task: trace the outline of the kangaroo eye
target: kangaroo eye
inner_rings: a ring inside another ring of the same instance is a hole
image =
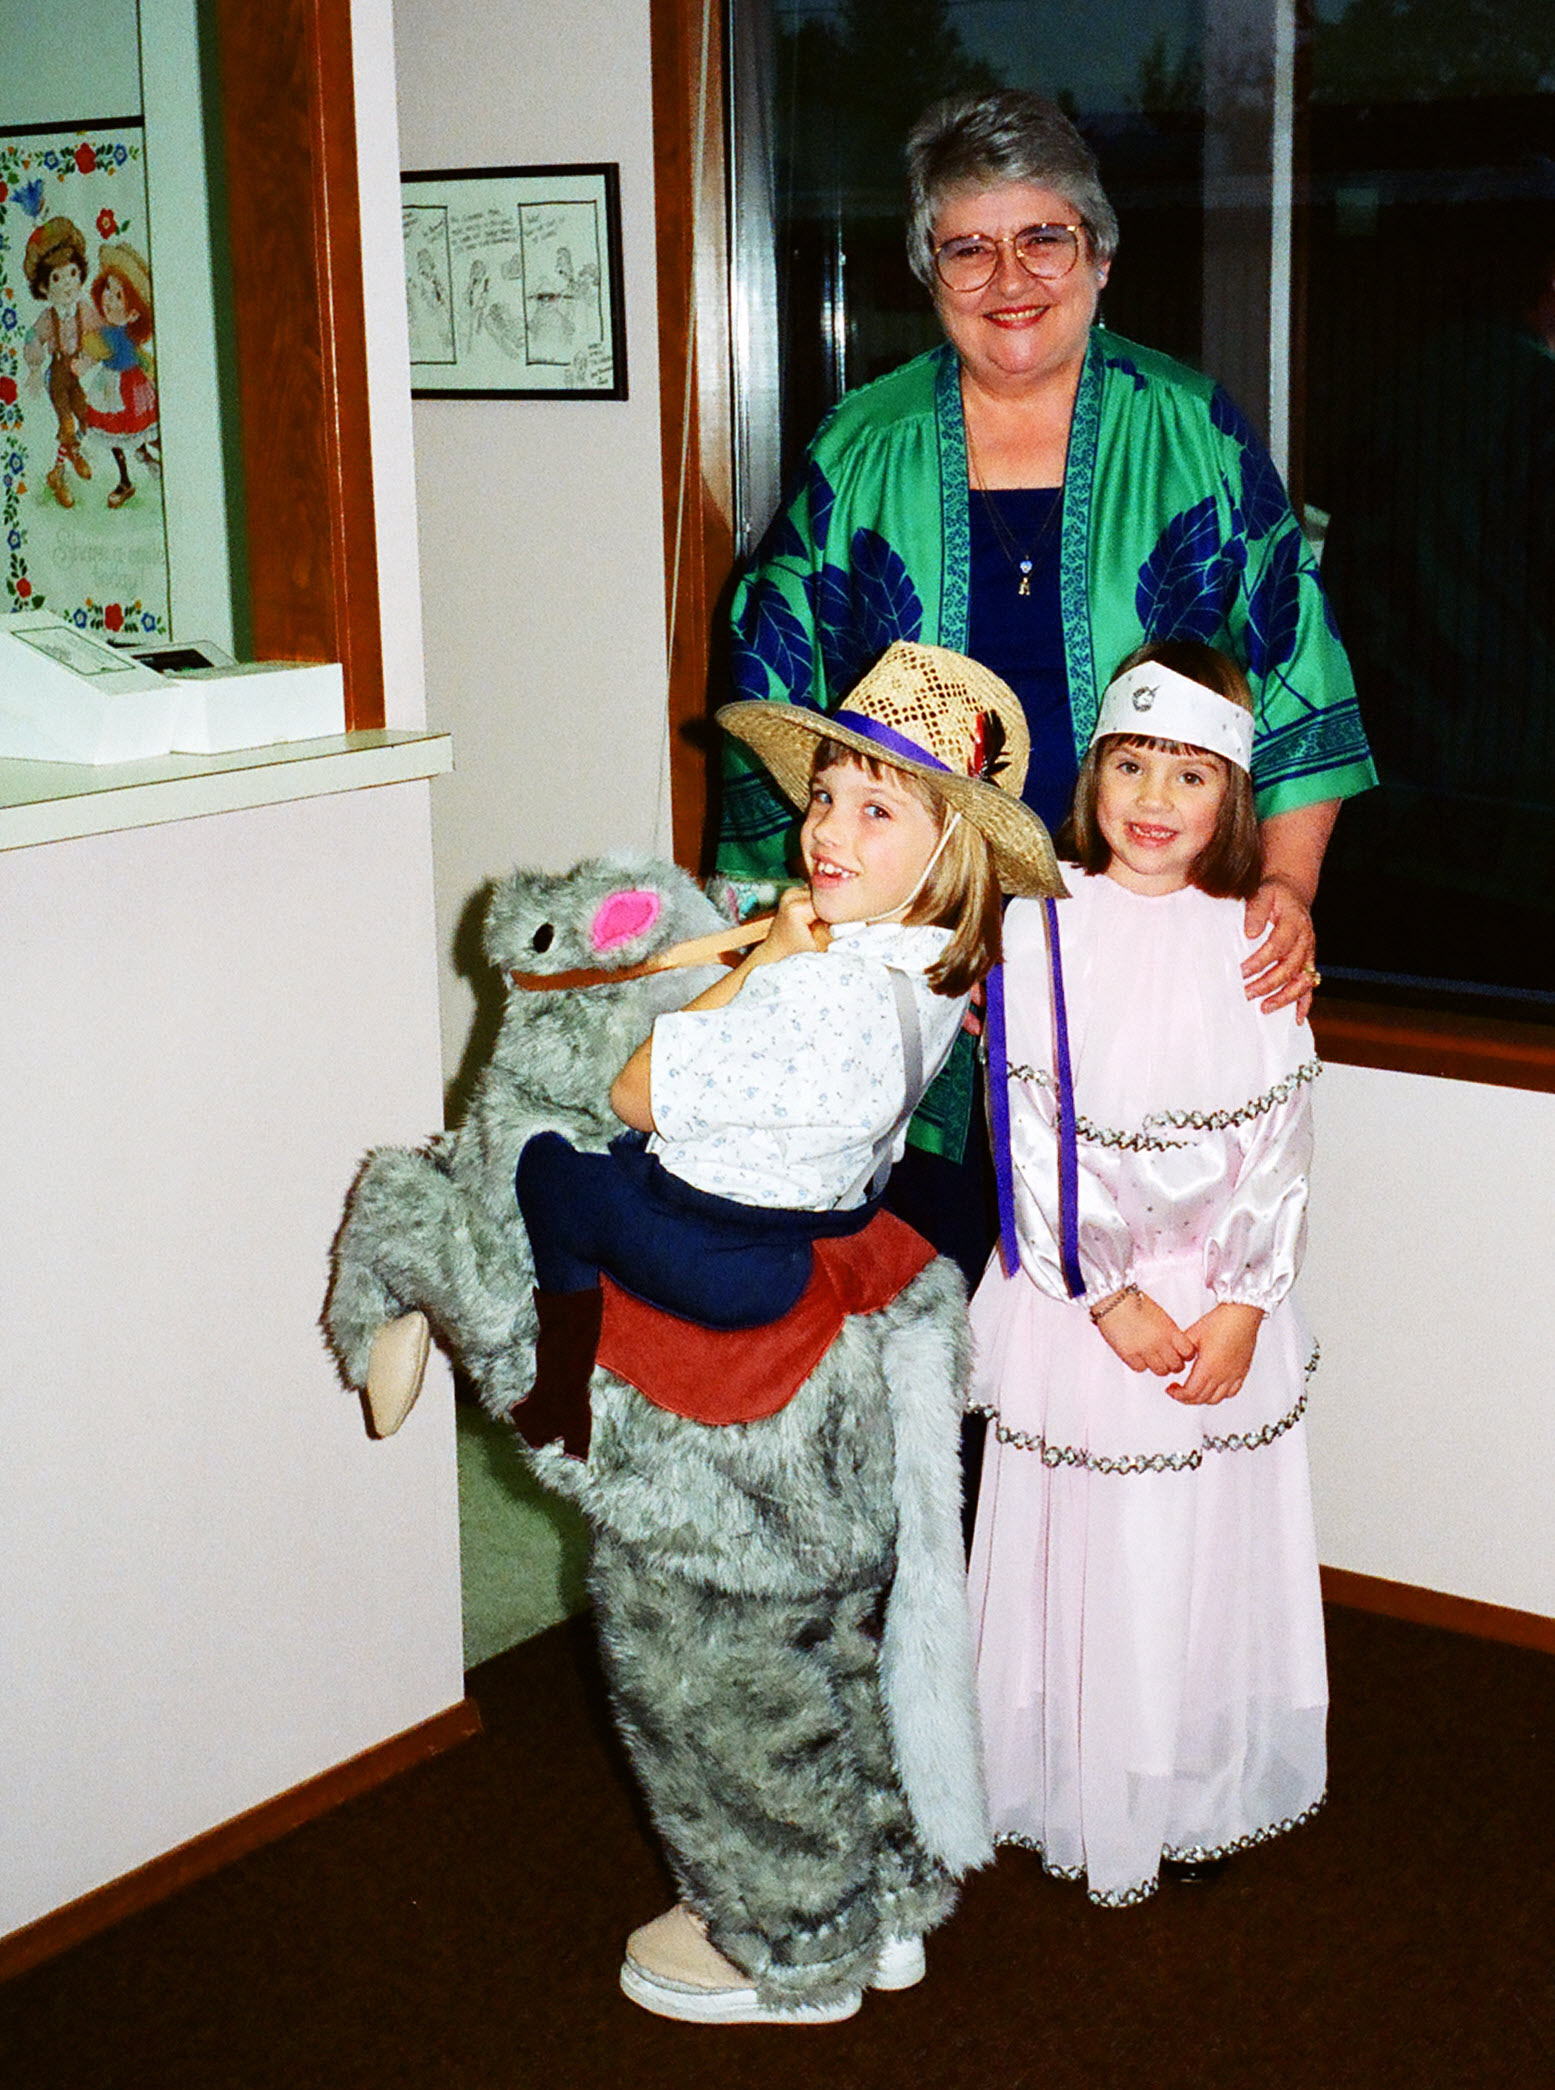
[[[536,929],[531,940],[532,949],[540,953],[547,951],[554,941],[555,933],[553,925],[546,923]]]

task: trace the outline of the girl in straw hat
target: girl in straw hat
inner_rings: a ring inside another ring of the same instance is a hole
[[[534,1252],[538,1322],[535,1386],[513,1419],[528,1440],[587,1443],[587,1394],[601,1324],[600,1270],[653,1304],[703,1326],[728,1330],[769,1325],[796,1304],[810,1276],[814,1240],[858,1232],[873,1215],[914,1108],[955,1042],[972,988],[1000,958],[1001,891],[1034,895],[1062,891],[1047,830],[1019,799],[1029,745],[1023,713],[1008,686],[973,661],[939,648],[896,642],[834,713],[769,702],[737,702],[719,711],[719,723],[753,749],[804,816],[799,843],[806,883],[785,893],[766,939],[684,1010],[661,1018],[615,1080],[610,1103],[630,1131],[605,1155],[578,1152],[558,1133],[537,1134],[520,1155],[515,1188]]]
[[[958,1031],[972,985],[998,957],[1002,893],[1060,890],[1047,832],[1017,798],[1028,745],[1021,713],[1007,686],[972,662],[935,648],[897,644],[832,715],[748,702],[720,714],[803,809],[803,884],[786,897],[765,942],[683,1012],[662,1017],[617,1078],[611,1100],[632,1132],[607,1155],[579,1154],[552,1133],[529,1142],[516,1173],[539,1285],[536,1388],[511,1411],[546,1481],[580,1500],[594,1527],[590,1583],[613,1705],[682,1898],[630,1935],[619,1981],[648,2012],[692,2023],[830,2023],[857,2012],[865,1989],[905,1989],[924,1976],[923,1934],[954,1907],[956,1879],[992,1855],[977,1749],[954,1467],[967,1331],[960,1273],[876,1205],[909,1112]],[[586,1464],[562,1455],[589,1449],[588,1375],[603,1317],[605,1363],[628,1385],[606,1389]],[[658,1357],[618,1353],[622,1320],[647,1317]],[[600,1272],[681,1317],[654,1316],[613,1287],[602,1317]],[[795,1369],[791,1351],[818,1302],[828,1325]],[[744,1378],[756,1396],[742,1408],[729,1393]],[[841,1264],[847,1293],[823,1301]]]
[[[1231,1853],[1303,1821],[1324,1794],[1327,1695],[1317,1562],[1301,1419],[1314,1352],[1290,1293],[1304,1244],[1314,1046],[1294,1007],[1266,1015],[1248,997],[1243,904],[1260,876],[1249,764],[1254,727],[1245,677],[1224,654],[1180,640],[1136,654],[1107,688],[1063,844],[1079,865],[1063,910],[1013,905],[1005,920],[1004,1006],[989,1008],[989,1091],[1000,1182],[1004,1268],[994,1259],[974,1299],[973,1404],[991,1416],[970,1571],[979,1693],[994,1838],[1035,1848],[1050,1872],[1085,1881],[1094,1902],[1125,1906],[1153,1893],[1161,1874],[1205,1878]]]
[[[135,248],[122,242],[103,245],[91,294],[103,321],[88,341],[88,352],[97,359],[100,389],[91,387],[85,410],[86,424],[108,437],[118,472],[117,482],[106,498],[109,508],[120,508],[137,490],[129,472],[127,453],[133,444],[140,462],[159,471],[158,407],[152,355],[147,345],[153,332],[153,308],[149,268]]]

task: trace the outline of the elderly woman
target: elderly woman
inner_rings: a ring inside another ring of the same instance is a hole
[[[1225,645],[1245,664],[1258,706],[1253,766],[1265,878],[1248,909],[1248,931],[1262,940],[1247,965],[1248,991],[1268,1008],[1307,1003],[1316,978],[1310,909],[1339,801],[1375,781],[1351,681],[1309,553],[1273,465],[1231,400],[1207,377],[1106,331],[1096,316],[1119,236],[1090,151],[1055,105],[1008,89],[931,108],[909,138],[911,265],[931,292],[947,343],[844,399],[811,444],[801,485],[768,533],[734,599],[735,675],[741,695],[831,706],[893,638],[919,638],[972,654],[1016,687],[1028,715],[1033,746],[1025,797],[1051,825],[1063,819],[1105,681],[1142,641],[1184,636]],[[793,821],[746,759],[734,756],[725,777],[720,867],[738,877],[782,876]],[[919,1145],[956,1157],[970,1116],[970,1055],[948,1067],[914,1129]]]

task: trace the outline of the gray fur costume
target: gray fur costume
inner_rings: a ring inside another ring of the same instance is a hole
[[[787,1407],[759,1422],[713,1427],[671,1415],[601,1368],[593,1379],[593,1436],[586,1464],[551,1446],[529,1455],[540,1478],[584,1508],[595,1536],[591,1577],[609,1683],[624,1737],[667,1850],[679,1893],[768,2003],[822,1999],[867,1981],[882,1937],[918,1934],[950,1910],[956,1878],[992,1855],[978,1756],[959,1514],[959,1417],[969,1351],[964,1289],[954,1265],[937,1258],[883,1311],[851,1318]],[[510,995],[502,1031],[465,1125],[417,1155],[378,1149],[359,1175],[338,1242],[326,1327],[347,1379],[360,1386],[376,1328],[413,1307],[423,1308],[497,1415],[529,1386],[534,1329],[528,1244],[513,1198],[513,1166],[531,1132],[554,1126],[582,1147],[602,1148],[620,1127],[607,1105],[610,1082],[661,1011],[691,999],[711,975],[679,972],[628,983]],[[562,973],[603,962],[630,965],[721,920],[684,873],[652,860],[598,859],[560,878],[518,871],[494,890],[484,947],[502,971]],[[653,925],[601,955],[599,929],[626,891],[661,896]]]
[[[514,1196],[514,1173],[523,1145],[540,1130],[559,1130],[579,1149],[602,1151],[623,1128],[607,1102],[610,1082],[661,1014],[680,1007],[722,974],[718,967],[668,972],[586,991],[528,992],[511,986],[491,1061],[478,1078],[465,1121],[416,1152],[386,1146],[369,1153],[349,1196],[323,1322],[347,1383],[363,1388],[372,1339],[382,1325],[413,1309],[421,1309],[491,1415],[500,1419],[532,1384],[535,1327],[529,1242]],[[656,859],[622,856],[591,859],[560,875],[519,869],[494,885],[483,923],[482,948],[504,981],[514,972],[551,974],[604,965],[628,968],[727,922],[687,873]]]

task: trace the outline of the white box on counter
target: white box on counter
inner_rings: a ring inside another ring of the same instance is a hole
[[[338,735],[345,731],[343,676],[340,664],[274,662],[236,664],[211,645],[124,651],[46,610],[0,617],[0,758],[100,765],[171,754],[211,754]]]

